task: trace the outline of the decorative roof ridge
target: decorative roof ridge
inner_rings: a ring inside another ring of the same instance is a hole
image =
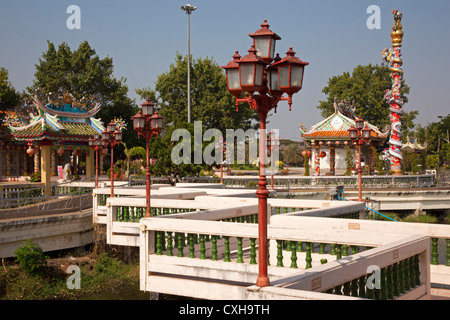
[[[79,113],[75,112],[62,111],[53,109],[48,107],[42,103],[39,99],[37,95],[35,95],[33,99],[38,108],[39,108],[48,113],[52,115],[60,117],[81,118],[88,118],[94,116],[100,110],[101,106],[101,104],[97,102],[94,108],[86,112]]]
[[[28,125],[20,127],[7,126],[13,132],[25,130],[31,127],[36,125],[36,124],[40,122],[43,128],[44,126],[44,122],[45,122],[44,118],[38,116],[34,118],[33,118]]]

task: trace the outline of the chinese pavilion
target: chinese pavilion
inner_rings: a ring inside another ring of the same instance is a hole
[[[349,102],[335,99],[334,104],[334,113],[324,120],[312,126],[308,132],[301,124],[299,127],[301,135],[306,145],[311,147],[312,151],[312,156],[310,161],[314,161],[315,176],[319,176],[321,168],[325,169],[329,169],[329,175],[335,175],[335,169],[346,169],[346,164],[345,160],[346,154],[346,147],[350,145],[353,158],[358,160],[358,148],[351,148],[353,147],[348,129],[355,126],[355,118],[354,114],[355,108],[354,103],[350,104]],[[377,146],[385,143],[389,132],[383,133],[375,126],[366,122],[366,125],[371,129],[370,138],[370,145]],[[372,148],[369,148],[369,158],[366,162],[370,169],[370,174],[373,175],[375,170]],[[354,167],[359,167],[357,162]]]
[[[6,124],[10,131],[11,141],[3,143],[3,156],[6,168],[5,175],[26,175],[30,172],[28,164],[28,156],[34,156],[34,172],[41,171],[41,181],[49,185],[51,175],[57,175],[57,166],[63,166],[72,160],[73,166],[81,156],[85,157],[86,167],[86,178],[94,176],[94,151],[89,148],[88,139],[95,134],[100,134],[104,129],[102,122],[94,117],[101,107],[100,103],[94,99],[85,99],[77,100],[71,94],[67,93],[62,97],[57,97],[51,93],[47,95],[37,92],[34,98],[34,110],[30,112],[28,120],[11,114],[7,117]],[[46,99],[48,103],[43,103]]]

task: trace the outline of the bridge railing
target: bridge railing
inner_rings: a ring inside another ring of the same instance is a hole
[[[450,285],[450,225],[446,224],[415,223],[409,222],[397,222],[365,220],[357,220],[359,221],[345,219],[325,220],[319,220],[314,217],[308,217],[302,216],[302,219],[296,219],[297,213],[289,213],[289,214],[271,217],[271,225],[288,225],[311,228],[318,225],[324,228],[332,228],[336,230],[348,230],[353,229],[366,232],[383,232],[397,234],[402,234],[406,236],[416,234],[428,237],[430,240],[430,247],[429,256],[431,275],[431,281],[437,284]]]
[[[357,187],[357,176],[321,176],[317,177],[313,176],[296,177],[282,176],[274,176],[274,188],[278,190],[285,190],[309,188],[326,188],[332,186],[343,186],[353,188]],[[392,175],[378,176],[362,176],[362,183],[365,188],[418,188],[431,187],[436,185],[436,176],[432,174],[426,174],[424,175],[406,175],[396,176]],[[227,188],[257,188],[258,177],[250,177],[228,176],[223,179],[224,183]],[[184,182],[219,183],[220,179],[216,177],[186,177],[181,180]],[[266,175],[268,185],[271,185],[271,177]]]
[[[145,215],[146,200],[141,197],[132,197],[137,193],[130,193],[128,197],[120,197],[108,198],[105,206],[98,205],[100,200],[95,200],[96,193],[101,191],[97,189],[94,192],[94,203],[98,203],[94,208],[94,222],[107,225],[107,244],[138,246],[137,238],[139,234],[138,223]],[[240,208],[244,209],[248,206],[257,206],[258,202],[256,198],[208,196],[198,194],[203,191],[193,192],[191,198],[189,192],[179,190],[184,199],[195,198],[194,200],[181,200],[177,193],[167,193],[165,199],[161,199],[162,194],[154,196],[151,200],[151,216],[163,216],[168,215],[172,217],[176,214],[186,212],[223,209],[228,208]],[[271,209],[270,215],[281,214],[288,212],[297,211],[304,215],[330,217],[343,217],[359,219],[364,216],[364,204],[356,202],[324,201],[319,200],[281,199],[269,198],[268,202]]]
[[[49,186],[40,185],[36,186],[31,184],[15,185],[11,186],[7,185],[0,186],[0,210],[20,209],[21,211],[25,210],[24,207],[41,203],[41,207],[46,205],[41,202],[51,203],[64,198],[72,198],[77,195],[81,196],[90,193],[94,187],[94,182],[92,178],[82,180],[53,184]]]
[[[219,284],[224,281],[230,281],[245,289],[248,283],[254,283],[258,274],[256,242],[258,231],[257,223],[240,223],[199,220],[200,216],[193,220],[187,218],[192,214],[186,213],[183,218],[143,218],[140,224],[141,290],[184,295],[192,297],[220,299],[245,299],[247,293],[232,290],[229,282],[225,287]],[[346,269],[358,270],[358,279],[362,278],[364,272],[364,282],[371,276],[365,256],[374,256],[379,252],[384,252],[381,261],[376,258],[370,261],[374,264],[378,263],[379,269],[389,268],[396,263],[402,263],[402,267],[408,265],[407,269],[402,270],[403,284],[414,281],[415,285],[405,289],[409,297],[418,298],[429,294],[429,240],[425,237],[409,236],[380,232],[363,232],[355,230],[335,230],[331,228],[299,228],[292,225],[268,224],[269,252],[269,276],[273,284],[281,287],[288,286],[295,289],[291,281],[307,270],[309,275],[320,267],[325,274],[318,280],[314,277],[314,291],[324,292],[333,287],[333,293],[351,296],[356,290],[349,285],[355,280],[347,277]],[[384,292],[393,291],[399,286],[398,282],[385,281],[387,276],[382,272],[381,290],[368,293],[358,292],[357,296],[367,298],[385,298]],[[173,279],[172,274],[196,278],[196,282]],[[337,259],[337,264],[323,267],[324,257]],[[202,286],[211,286],[211,281],[216,281],[214,294],[210,291],[202,290]],[[351,247],[351,258],[347,257],[349,252],[343,254],[342,246]],[[334,272],[333,281],[327,278],[328,268]],[[387,293],[386,298],[404,298],[405,295],[391,296]],[[284,258],[285,253],[289,253],[288,264]],[[210,239],[210,246],[206,246],[205,239]],[[321,220],[337,220],[325,218],[311,218]],[[337,265],[343,269],[339,272],[335,271]],[[167,283],[179,284],[167,287]],[[292,217],[300,222],[303,218]],[[369,249],[379,247],[380,251],[371,251],[376,249]],[[399,262],[409,258],[407,263]],[[209,296],[201,294],[207,291]],[[171,239],[164,244],[164,239]],[[175,237],[175,243],[170,243]],[[395,248],[405,246],[400,250]]]

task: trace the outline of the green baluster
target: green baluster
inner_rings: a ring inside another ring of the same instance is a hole
[[[291,248],[291,268],[297,268],[297,256],[296,243],[295,241],[291,241],[290,244]]]
[[[217,251],[218,253],[217,246],[217,237],[216,235],[212,235],[211,237],[212,243],[212,254],[211,258],[213,261],[217,261]]]
[[[124,217],[124,221],[127,222],[129,221],[129,212],[128,207],[123,207]]]
[[[367,280],[370,275],[367,275],[367,279],[365,276],[365,284],[364,288],[367,288],[366,293],[366,297],[369,299],[373,299],[374,297],[374,289],[370,289],[367,285]]]
[[[420,273],[419,260],[419,256],[418,254],[414,256],[414,263],[415,277],[415,281],[416,285],[420,285]]]
[[[446,239],[446,266],[450,266],[450,239]]]
[[[319,249],[318,253],[321,254],[325,254],[325,243],[320,243],[319,245]]]
[[[162,255],[161,237],[161,232],[159,231],[157,231],[155,232],[156,236],[156,255]]]
[[[398,296],[400,295],[399,288],[399,282],[398,267],[399,269],[398,263],[395,263],[392,267],[392,272],[393,290],[393,294],[394,296]]]
[[[205,235],[202,234],[198,237],[200,237],[200,259],[206,259],[206,255],[205,242]]]
[[[380,296],[378,297],[382,300],[386,300],[387,298],[387,293],[386,274],[386,268],[382,268],[380,274],[380,290],[375,290],[378,291],[379,291]]]
[[[280,214],[280,207],[276,207],[276,214]]]
[[[358,283],[359,291],[358,296],[362,298],[365,298],[366,296],[365,288],[366,286],[366,276],[364,275],[360,277],[359,278]]]
[[[288,208],[286,206],[284,209],[284,213],[288,213]]]
[[[237,242],[238,246],[237,251],[237,263],[242,263],[244,262],[243,259],[242,237],[237,237]]]
[[[312,246],[310,242],[306,242],[306,256],[305,261],[306,259],[306,265],[305,269],[313,268],[312,267],[312,263],[311,265],[312,260],[311,255],[312,250]]]
[[[342,256],[348,256],[348,245],[344,244],[342,246]]]
[[[414,257],[411,257],[407,259],[409,267],[409,269],[410,285],[411,289],[416,287],[416,279],[414,263]]]
[[[136,222],[135,209],[134,207],[130,207],[132,219],[132,222]]]
[[[225,262],[229,262],[231,261],[230,256],[229,238],[228,236],[224,236],[224,244],[225,248],[224,249],[224,260]]]
[[[405,291],[409,291],[410,289],[410,285],[409,264],[406,259],[402,261],[403,263],[403,271],[404,277],[403,275]]]
[[[342,285],[339,285],[335,287],[334,290],[334,294],[338,295],[342,295],[342,293],[341,289]]]
[[[301,241],[297,242],[297,252],[301,252],[305,251],[303,249],[303,242],[299,242]]]
[[[357,278],[351,281],[351,296],[356,297],[358,296],[358,278]]]
[[[116,209],[116,221],[121,221],[121,216],[120,207],[115,207]]]
[[[342,258],[341,250],[341,246],[340,244],[336,244],[336,258],[337,260]]]
[[[182,257],[184,256],[183,251],[183,246],[184,238],[183,240],[184,234],[180,233],[177,233],[177,241],[178,257]]]
[[[277,267],[283,267],[283,257],[282,253],[283,241],[281,240],[276,240],[277,244]]]
[[[257,264],[256,259],[256,240],[255,238],[251,238],[250,240],[251,244],[250,261],[250,264]]]
[[[330,254],[332,255],[336,255],[336,245],[334,244],[330,244]]]
[[[386,278],[387,294],[386,292],[387,299],[393,299],[393,287],[392,270],[393,266],[392,265],[386,267]]]
[[[434,265],[438,265],[438,239],[436,238],[432,238],[432,255],[431,264]]]
[[[325,264],[329,261],[326,259],[320,259],[320,263],[323,264]]]
[[[398,282],[399,294],[405,294],[404,279],[403,262],[404,261],[400,261],[398,264]]]
[[[173,256],[173,251],[172,238],[172,234],[171,232],[167,232],[167,256]]]
[[[191,258],[195,258],[195,249],[194,236],[193,234],[189,234],[188,236],[189,246],[189,257]]]

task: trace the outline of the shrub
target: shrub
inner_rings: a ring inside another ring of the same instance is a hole
[[[36,273],[40,271],[42,266],[46,263],[47,258],[44,254],[42,248],[38,245],[40,244],[34,243],[29,237],[27,243],[23,242],[22,241],[22,245],[15,250],[15,257],[16,261],[19,265],[19,266],[27,275],[31,275]]]
[[[35,172],[33,172],[30,177],[30,182],[41,182],[41,172],[39,171]]]

